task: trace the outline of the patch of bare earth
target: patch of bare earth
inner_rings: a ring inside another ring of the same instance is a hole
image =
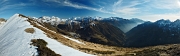
[[[35,32],[34,28],[26,28],[24,31],[28,33],[34,34],[33,33]]]

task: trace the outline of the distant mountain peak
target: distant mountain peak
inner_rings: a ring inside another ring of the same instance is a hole
[[[173,22],[179,22],[180,24],[180,19],[178,19]]]
[[[169,19],[165,20],[166,19],[161,19],[155,22],[156,23],[164,23],[162,22],[166,23],[170,23],[171,21]]]
[[[129,31],[127,34],[128,39],[126,43],[127,46],[141,47],[148,46],[158,45],[167,44],[173,44],[180,43],[180,21],[179,19],[173,22],[169,21],[171,20],[166,20],[162,19],[160,20],[159,20],[155,22],[148,23],[148,22],[143,23]],[[144,43],[141,43],[142,42]]]

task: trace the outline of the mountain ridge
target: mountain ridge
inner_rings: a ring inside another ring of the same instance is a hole
[[[143,46],[141,47],[148,46],[160,45],[165,44],[175,44],[180,43],[179,41],[180,35],[179,31],[180,31],[179,27],[180,27],[179,25],[180,23],[178,19],[176,21],[172,22],[170,20],[166,20],[160,19],[162,20],[159,20],[153,23],[154,22],[146,22],[143,24],[141,24],[131,30],[127,33],[126,33],[128,40],[127,38],[127,42],[126,44],[130,46],[137,46],[135,47],[141,46],[139,47]],[[139,43],[136,45],[134,44]]]

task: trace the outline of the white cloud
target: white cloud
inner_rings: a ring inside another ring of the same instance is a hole
[[[176,13],[175,10],[176,12],[179,8],[180,10],[180,0],[144,0],[146,1],[142,0],[132,0],[127,2],[123,2],[126,0],[121,0],[117,1],[117,2],[113,4],[113,11],[118,15],[122,17],[122,16],[125,17],[134,17],[132,16],[146,20],[153,21],[155,21],[159,19],[171,19],[169,20],[173,21],[177,19],[180,19],[180,13]],[[159,11],[156,10],[158,9]],[[161,12],[159,13],[156,12]],[[162,10],[164,11],[161,11]],[[165,11],[166,10],[168,11]]]
[[[118,7],[116,6],[121,5],[123,0],[119,0],[113,4],[113,7]]]
[[[142,4],[140,1],[133,1],[129,2],[130,4],[123,7],[132,7]]]
[[[144,15],[138,17],[138,18],[150,21],[154,22],[160,19],[168,19],[172,21],[174,21],[178,19],[180,19],[180,15],[179,17],[180,13],[175,13],[177,14],[171,13],[167,14],[158,14]]]
[[[64,1],[64,6],[68,6],[73,7],[79,9],[84,9],[93,10],[97,10],[94,8],[82,5],[74,4],[68,1]]]
[[[121,5],[123,1],[124,0],[118,0],[116,3],[115,1],[113,5],[112,3],[112,7],[109,7],[103,6],[100,8],[95,8],[83,5],[84,4],[80,4],[74,3],[68,0],[42,0],[45,2],[54,2],[59,4],[59,6],[66,6],[73,7],[79,9],[83,9],[92,10],[105,13],[113,14],[120,15],[118,14],[127,15],[132,15],[138,13],[140,13],[139,8],[134,7],[134,6],[139,5],[145,2],[149,2],[147,1],[142,2],[136,1],[130,1],[129,4],[125,5],[126,6],[122,5],[124,6]],[[111,10],[108,10],[109,9]]]
[[[11,3],[13,1],[7,0],[2,0],[2,2],[0,2],[0,12],[2,12],[5,10],[10,9],[18,9],[22,7],[22,6],[26,6],[28,4],[22,3],[15,3],[17,4]],[[3,13],[1,13],[1,14],[2,14]]]
[[[148,2],[147,7],[141,7],[145,9],[143,10],[148,10],[149,8],[149,11],[145,11],[147,12],[142,15],[137,15],[137,17],[142,19],[152,21],[156,21],[160,19],[168,19],[172,21],[175,21],[176,19],[180,19],[180,15],[179,17],[180,13],[180,12],[177,11],[180,9],[179,0],[152,0]],[[159,12],[161,13],[156,13]],[[157,9],[159,10],[156,10]],[[153,11],[154,10],[156,11]],[[161,11],[162,10],[164,11]]]
[[[107,3],[113,7],[105,6],[101,6],[101,8],[95,8],[86,6],[82,4],[80,4],[74,3],[68,0],[45,0],[46,2],[50,2],[49,1],[58,3],[61,6],[66,6],[73,7],[79,9],[83,9],[92,10],[105,13],[113,14],[117,16],[124,17],[135,17],[146,20],[155,21],[159,19],[169,19],[173,21],[179,18],[180,18],[180,13],[175,13],[171,12],[171,10],[175,10],[180,9],[180,4],[179,0],[127,0],[129,1],[125,0],[119,0],[113,3],[114,4],[109,3]],[[170,12],[166,12],[158,11],[155,9],[163,10],[167,10]],[[161,12],[161,15],[160,13],[158,14],[155,12]]]
[[[139,13],[139,9],[137,8],[125,8],[117,10],[116,11],[116,12],[121,13],[124,15],[132,15],[138,13]]]
[[[103,10],[104,7],[100,8],[95,8],[86,6],[81,4],[73,3],[68,0],[42,0],[45,2],[53,2],[57,3],[61,6],[67,6],[72,7],[78,9],[83,9],[92,10],[105,13],[114,14],[115,14],[115,13]]]
[[[116,12],[116,14],[121,14],[121,15],[133,15],[140,12],[139,10],[139,8],[136,7],[135,6],[142,4],[142,2],[139,2],[139,1],[129,1],[129,4],[123,4],[123,0],[119,0],[119,1],[117,1],[116,3],[113,4],[113,12]],[[123,4],[123,5],[122,5]]]
[[[0,11],[2,11],[8,9],[16,9],[21,7],[22,6],[26,6],[26,4],[22,3],[18,3],[20,4],[12,4],[10,5],[6,4],[6,6],[2,6],[0,7]]]
[[[152,0],[150,4],[149,2],[150,7],[160,9],[179,9],[180,7],[179,2],[178,4],[179,0]]]
[[[70,1],[64,1],[64,6],[75,7],[73,8],[81,9],[85,9],[92,10],[105,13],[114,14],[113,12],[110,12],[103,10],[103,6],[102,8],[96,8],[90,7],[83,5],[81,5],[69,2]]]
[[[9,0],[3,0],[0,2],[0,6],[1,5],[7,2]]]

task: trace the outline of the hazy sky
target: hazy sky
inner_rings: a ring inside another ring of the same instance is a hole
[[[62,18],[78,17],[91,16],[109,17],[114,16],[126,18],[141,18],[139,19],[154,21],[160,19],[168,19],[173,20],[180,19],[180,0],[0,0],[0,17],[8,19],[11,16],[16,13],[20,13],[29,16],[39,17],[42,16],[56,16]]]

